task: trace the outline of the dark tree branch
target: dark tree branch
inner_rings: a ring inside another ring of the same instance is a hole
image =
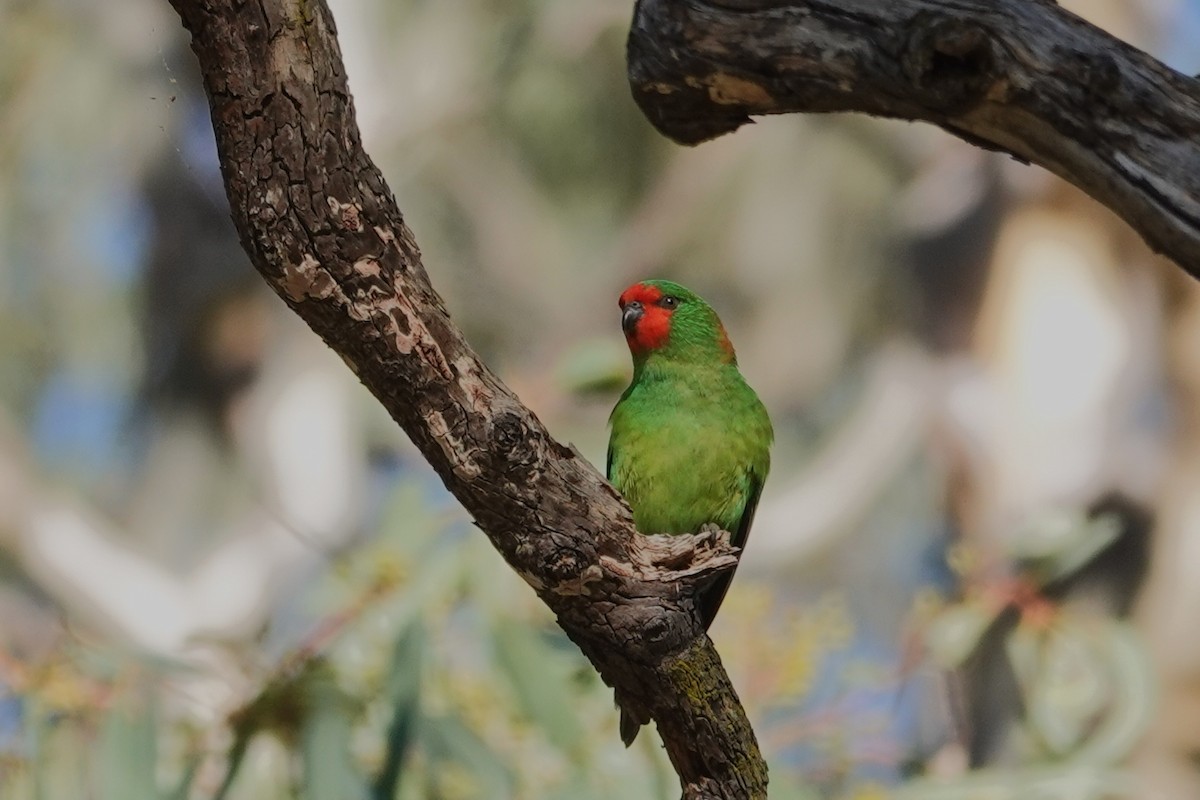
[[[601,476],[573,450],[554,441],[536,417],[483,365],[456,328],[429,282],[416,243],[378,170],[363,150],[331,17],[323,0],[171,0],[193,38],[210,103],[226,189],[241,242],[268,283],[345,361],[409,435],[502,555],[558,616],[559,623],[635,713],[654,718],[689,799],[766,797],[766,770],[751,727],[693,606],[694,590],[736,564],[727,536],[635,537],[628,509]]]
[[[649,119],[667,136],[689,145],[732,131],[755,115],[794,112],[858,111],[880,116],[929,121],[975,144],[1002,151],[1044,167],[1081,188],[1129,222],[1152,247],[1170,257],[1194,276],[1200,276],[1200,81],[1177,73],[1145,54],[1045,0],[638,0],[628,44],[629,75],[635,98]]]

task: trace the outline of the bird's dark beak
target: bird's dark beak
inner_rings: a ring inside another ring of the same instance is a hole
[[[627,335],[633,332],[638,322],[644,314],[644,309],[640,301],[631,301],[622,309],[622,329]]]

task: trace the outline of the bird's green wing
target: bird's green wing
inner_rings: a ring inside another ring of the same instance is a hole
[[[765,478],[752,470],[749,476],[749,489],[746,503],[736,531],[732,531],[732,544],[740,549],[745,547],[762,491]]]
[[[740,549],[745,547],[766,477],[753,470],[748,474],[749,482],[746,502],[735,530],[731,530],[731,543]],[[731,583],[736,569],[736,565],[733,569],[718,578],[713,584],[703,591],[698,601],[705,630],[711,625],[721,605]]]

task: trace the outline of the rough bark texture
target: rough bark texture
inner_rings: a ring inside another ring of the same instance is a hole
[[[553,440],[537,418],[485,367],[464,340],[429,283],[416,243],[380,173],[362,149],[331,16],[323,0],[171,0],[193,38],[210,102],[224,179],[236,227],[253,263],[278,294],[333,348],[401,425],[503,556],[555,612],[562,627],[638,715],[654,717],[688,799],[765,797],[766,769],[747,718],[693,607],[694,591],[736,563],[727,536],[636,537],[628,510],[595,469],[574,451]]]
[[[1172,71],[1148,55],[1116,39],[1047,0],[693,0],[638,0],[628,46],[630,79],[638,105],[663,133],[682,143],[695,143],[732,131],[755,115],[794,112],[859,111],[881,116],[928,121],[980,146],[1001,150],[1044,167],[1083,189],[1129,222],[1153,248],[1169,256],[1194,276],[1200,276],[1200,81]]]

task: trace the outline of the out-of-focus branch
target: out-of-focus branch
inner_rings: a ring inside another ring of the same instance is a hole
[[[840,535],[852,529],[892,481],[913,460],[944,402],[947,378],[932,357],[911,344],[897,343],[882,349],[876,356],[854,411],[807,467],[769,503],[760,507],[756,521],[755,543],[742,558],[744,570],[779,568],[779,564],[800,562],[837,543]]]
[[[1151,57],[1046,0],[695,0],[638,0],[628,43],[629,75],[635,98],[651,122],[676,141],[693,144],[735,130],[755,115],[794,112],[860,111],[875,115],[931,122],[973,143],[1041,165],[1079,187],[1124,218],[1156,249],[1200,277],[1200,81],[1170,70]]]
[[[157,657],[195,663],[208,661],[214,642],[233,643],[253,638],[297,578],[310,572],[355,531],[356,487],[361,482],[351,442],[350,388],[337,362],[321,352],[327,363],[311,363],[296,375],[289,369],[265,379],[237,434],[245,450],[254,451],[270,509],[256,505],[229,522],[220,541],[185,573],[169,568],[135,546],[111,522],[79,500],[45,486],[16,432],[0,412],[0,550],[8,550],[67,613],[114,635],[124,644]],[[282,426],[297,418],[308,419],[308,437],[299,438]],[[333,477],[316,468],[336,470]]]
[[[573,450],[553,440],[537,418],[483,365],[461,336],[429,282],[416,244],[378,170],[363,150],[330,12],[324,2],[171,0],[193,38],[208,93],[226,188],[241,241],[267,282],[343,359],[400,424],[507,561],[555,612],[561,625],[633,711],[654,718],[688,798],[765,797],[766,769],[747,718],[694,610],[694,591],[736,562],[726,538],[714,537],[636,537],[628,510],[601,476]]]

